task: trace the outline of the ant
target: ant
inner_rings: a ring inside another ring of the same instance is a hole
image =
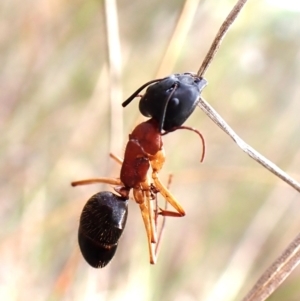
[[[153,115],[150,119],[137,125],[130,135],[126,147],[123,161],[116,156],[110,155],[121,164],[120,178],[97,178],[72,182],[72,186],[96,183],[105,183],[116,186],[113,188],[119,195],[109,192],[100,192],[91,197],[84,207],[80,219],[78,237],[79,245],[84,258],[93,267],[104,267],[113,257],[116,251],[119,239],[125,227],[128,211],[127,206],[130,192],[132,189],[134,199],[140,208],[146,231],[151,265],[155,264],[157,259],[157,239],[156,220],[158,215],[164,216],[181,217],[185,215],[185,211],[172,194],[161,182],[158,175],[165,161],[165,152],[163,147],[162,136],[180,129],[190,130],[198,134],[202,141],[203,147],[201,162],[203,161],[205,153],[205,146],[204,139],[198,130],[181,125],[192,112],[196,104],[199,91],[205,86],[206,82],[189,73],[181,75],[176,74],[161,80],[151,81],[144,85],[123,103],[125,107],[143,88],[154,82],[158,82],[148,88],[145,95],[141,98],[140,109],[147,110],[147,114]],[[172,211],[154,207],[153,203],[157,193],[161,194],[164,198],[176,211]],[[181,87],[189,92],[187,100],[193,100],[188,104],[182,104],[184,94]],[[184,113],[178,114],[178,120],[171,115],[181,108],[185,108]],[[152,106],[151,99],[155,96],[154,100],[162,100],[163,108],[158,102]],[[151,166],[152,173],[150,178],[149,171]]]

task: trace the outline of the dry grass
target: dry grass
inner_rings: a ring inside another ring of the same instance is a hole
[[[162,178],[166,181],[170,171],[174,175],[171,190],[187,211],[187,216],[180,219],[168,219],[160,256],[156,266],[149,266],[145,233],[137,206],[132,202],[130,206],[129,219],[116,255],[112,262],[103,270],[94,270],[86,264],[79,253],[76,239],[79,215],[86,200],[97,191],[109,189],[105,186],[71,188],[70,181],[95,176],[117,176],[119,166],[108,159],[109,151],[121,156],[127,136],[139,119],[137,104],[115,111],[111,107],[106,30],[103,4],[96,1],[36,1],[18,2],[13,0],[0,3],[1,21],[0,27],[1,57],[0,164],[1,170],[0,191],[1,195],[0,300],[185,300],[240,300],[260,275],[299,232],[300,224],[299,218],[300,204],[298,194],[248,157],[198,109],[185,124],[199,128],[206,138],[207,154],[205,162],[200,165],[201,143],[194,134],[182,131],[164,137],[167,159]],[[228,34],[206,76],[209,83],[203,95],[247,142],[286,171],[299,179],[300,153],[299,85],[300,69],[299,13],[278,10],[263,1],[251,0]],[[176,49],[176,56],[162,66],[163,58],[178,20],[184,1],[155,1],[118,2],[118,19],[120,28],[122,63],[120,82],[123,93],[117,95],[123,100],[143,83],[156,77],[176,72],[197,71],[219,27],[233,5],[232,1],[203,1],[192,7],[187,19],[191,21]],[[269,300],[300,300],[299,281],[300,273],[297,269]],[[115,98],[114,107],[119,105]],[[110,125],[117,124],[117,129]]]

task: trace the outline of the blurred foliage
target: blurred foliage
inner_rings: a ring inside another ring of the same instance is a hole
[[[204,164],[199,164],[201,145],[199,139],[193,133],[181,131],[163,138],[168,160],[160,177],[166,182],[170,172],[174,175],[171,190],[187,211],[186,217],[179,219],[168,219],[160,256],[156,266],[149,266],[145,233],[138,207],[131,201],[128,222],[115,257],[104,270],[94,270],[86,264],[79,253],[77,242],[77,231],[79,216],[85,201],[97,191],[111,189],[104,185],[71,188],[70,181],[97,176],[118,176],[119,166],[108,157],[110,150],[120,156],[129,133],[139,120],[137,101],[124,109],[120,108],[124,121],[112,113],[119,105],[109,99],[110,89],[107,38],[103,2],[94,0],[58,1],[5,1],[0,2],[0,63],[1,67],[0,82],[1,99],[0,122],[1,134],[0,147],[1,240],[0,245],[0,300],[7,300],[189,300],[240,300],[263,272],[297,234],[300,228],[299,214],[300,206],[298,194],[248,157],[198,109],[185,124],[198,128],[206,138],[207,154]],[[203,95],[229,123],[243,139],[287,172],[299,179],[300,153],[299,119],[300,33],[299,12],[288,11],[271,6],[271,2],[250,0],[227,35],[206,76],[209,84]],[[155,77],[185,1],[117,1],[122,59],[122,75],[123,100],[145,82]],[[197,71],[217,31],[235,2],[231,0],[200,1],[176,63],[167,70],[165,75],[176,72]],[[300,300],[299,282],[300,273],[297,269],[269,300]],[[111,149],[111,139],[118,142],[118,147]],[[114,131],[113,123],[119,124],[121,131]]]

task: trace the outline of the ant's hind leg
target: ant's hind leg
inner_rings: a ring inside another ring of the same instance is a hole
[[[157,230],[157,241],[155,251],[156,257],[158,257],[164,232],[166,221],[166,216],[162,216],[162,222],[159,230]],[[155,215],[155,219],[156,229],[158,229],[157,226],[158,210],[157,197],[157,193],[156,195],[156,204]],[[167,189],[169,189],[173,178],[172,174],[170,174],[169,177],[167,185]],[[164,210],[162,211],[167,211],[168,206],[168,202],[165,199],[165,203]]]
[[[175,212],[164,210],[160,209],[162,210],[158,213],[161,215],[166,216],[180,217],[185,216],[185,211],[172,194],[160,181],[158,177],[158,173],[153,171],[152,176],[155,186],[166,200],[168,203],[175,208],[177,212]]]
[[[133,193],[135,201],[138,203],[140,208],[147,236],[148,245],[150,258],[150,262],[151,264],[155,264],[156,263],[156,259],[155,250],[156,242],[152,239],[157,236],[156,235],[156,229],[154,233],[153,232],[154,227],[150,224],[154,223],[154,219],[151,220],[151,216],[149,208],[146,204],[144,200],[144,195],[142,190],[140,189],[133,189]]]
[[[150,183],[147,178],[147,180],[145,182],[141,183],[141,187],[143,194],[143,201],[144,203],[146,199],[146,206],[149,217],[150,226],[151,230],[151,241],[152,243],[156,243],[157,242],[157,238],[156,221],[157,213],[155,212],[154,203],[154,199],[155,199],[153,195],[152,190]]]

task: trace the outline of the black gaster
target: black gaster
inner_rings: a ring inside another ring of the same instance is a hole
[[[99,192],[90,198],[85,205],[81,214],[78,235],[79,246],[82,254],[86,261],[94,268],[101,268],[107,265],[113,257],[116,251],[119,239],[125,227],[128,213],[128,200],[113,193],[109,192]]]

